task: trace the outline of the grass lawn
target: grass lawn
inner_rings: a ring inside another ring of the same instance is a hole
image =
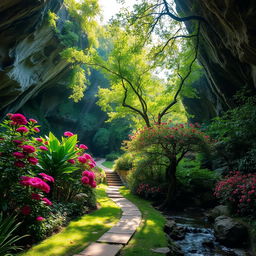
[[[91,242],[95,241],[118,221],[121,215],[121,211],[119,207],[112,201],[108,198],[105,192],[106,185],[101,185],[96,188],[97,197],[97,201],[100,203],[101,207],[100,209],[93,212],[91,214],[85,215],[69,223],[70,224],[59,233],[48,238],[37,245],[36,245],[26,252],[18,255],[23,256],[70,256],[80,252]]]
[[[106,161],[102,163],[102,165],[110,169],[112,169],[114,164],[114,162],[112,161]]]
[[[149,202],[142,199],[136,196],[131,194],[129,190],[125,188],[121,188],[120,191],[123,196],[135,204],[140,210],[142,212],[143,220],[140,226],[135,234],[128,244],[121,252],[121,256],[151,256],[162,255],[164,254],[155,253],[150,250],[153,249],[168,246],[168,241],[163,229],[166,220],[161,213],[154,209]]]

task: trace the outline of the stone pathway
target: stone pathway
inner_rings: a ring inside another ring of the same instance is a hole
[[[140,224],[141,220],[141,213],[137,207],[132,203],[128,200],[123,197],[119,192],[120,186],[109,186],[106,191],[109,198],[113,200],[122,210],[122,216],[118,223],[114,226],[107,232],[100,237],[97,241],[88,246],[85,250],[75,256],[115,256],[129,241],[133,235]],[[101,165],[102,161],[100,163],[100,167],[104,169],[106,173],[109,172],[113,172],[113,171]]]

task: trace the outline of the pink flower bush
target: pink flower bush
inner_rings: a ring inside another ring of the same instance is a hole
[[[38,159],[34,157],[30,157],[27,159],[30,164],[35,165],[38,163]]]
[[[47,198],[42,198],[42,202],[43,200],[45,204],[49,206],[53,205],[52,204],[52,202]]]
[[[256,212],[256,174],[243,174],[239,172],[235,171],[236,172],[231,172],[222,180],[217,183],[215,189],[214,194],[222,203],[226,203],[231,206],[234,211],[240,215],[254,215]]]
[[[18,114],[12,114],[11,113],[10,118],[15,124],[20,125],[26,125],[28,122],[25,116],[21,114],[17,113]]]
[[[82,149],[87,150],[88,148],[86,145],[82,144],[80,144],[79,148]]]
[[[87,158],[84,156],[80,156],[77,158],[80,163],[86,163],[87,162]]]
[[[85,171],[82,173],[82,177],[81,180],[83,184],[91,186],[93,188],[95,188],[97,184],[96,183],[95,178],[95,174],[93,172],[89,171],[85,170],[87,171]]]
[[[28,186],[36,188],[43,191],[43,192],[48,193],[50,192],[50,186],[45,182],[41,179],[37,177],[34,177],[22,176],[20,180],[20,184],[24,186]]]

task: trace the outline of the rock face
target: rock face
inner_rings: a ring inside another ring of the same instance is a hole
[[[222,243],[229,246],[233,246],[237,247],[241,246],[247,241],[248,237],[248,232],[247,227],[242,224],[229,217],[225,216],[220,216],[215,219],[214,228],[215,235],[218,240]]]
[[[29,100],[34,95],[43,88],[53,85],[62,77],[68,69],[69,64],[60,58],[59,53],[62,51],[63,47],[53,30],[47,23],[47,14],[49,10],[56,12],[60,11],[64,0],[26,0],[28,1],[16,0],[12,1],[4,0],[0,4],[0,94],[0,111],[5,112],[10,111],[15,112]]]
[[[207,23],[202,22],[201,31],[201,41],[199,49],[199,59],[206,71],[207,78],[209,83],[204,83],[205,93],[210,89],[216,96],[224,109],[234,107],[234,103],[232,97],[239,90],[244,87],[251,90],[255,95],[256,89],[256,8],[256,2],[253,0],[240,1],[232,0],[213,0],[209,1],[201,0],[175,0],[178,12],[181,17],[192,15],[199,15],[205,19]],[[189,31],[192,27],[192,23],[185,23]],[[215,111],[218,113],[219,106]]]

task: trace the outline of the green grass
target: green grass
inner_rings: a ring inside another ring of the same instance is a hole
[[[114,165],[114,162],[112,161],[106,161],[102,163],[102,165],[110,169],[112,169]]]
[[[90,214],[85,215],[69,223],[70,224],[59,233],[48,238],[32,248],[26,252],[18,255],[27,256],[70,256],[80,252],[92,242],[96,240],[119,220],[121,213],[120,208],[112,201],[108,198],[105,192],[106,186],[101,185],[96,189],[97,197],[97,201],[100,203],[101,207],[100,209],[95,211]]]
[[[156,210],[151,206],[150,202],[143,200],[136,196],[131,194],[129,190],[125,188],[121,188],[120,191],[123,196],[135,204],[139,208],[142,213],[143,218],[142,222],[137,231],[127,246],[125,246],[121,253],[121,256],[151,256],[162,255],[164,254],[155,253],[151,251],[151,249],[163,247],[168,247],[168,241],[166,235],[163,230],[166,221],[162,214]]]

